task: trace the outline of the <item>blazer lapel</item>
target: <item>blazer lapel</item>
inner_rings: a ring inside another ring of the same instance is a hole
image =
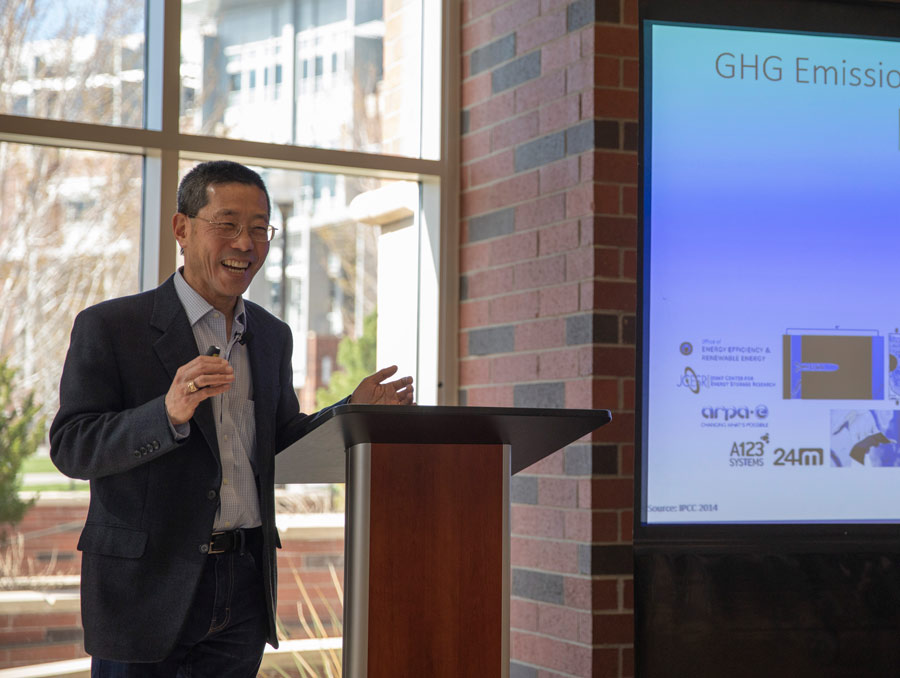
[[[185,312],[175,289],[173,278],[171,277],[158,288],[150,324],[162,333],[154,343],[154,349],[167,371],[170,380],[174,378],[177,369],[199,355],[195,339]],[[219,453],[214,420],[211,403],[208,399],[201,402],[195,411],[193,418],[219,464]]]

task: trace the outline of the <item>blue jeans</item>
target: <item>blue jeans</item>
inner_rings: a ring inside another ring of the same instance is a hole
[[[193,604],[172,653],[163,661],[156,663],[131,663],[92,658],[91,678],[253,678],[257,675],[266,641],[267,620],[262,571],[262,546],[261,537],[250,539],[243,555],[240,551],[208,556]]]

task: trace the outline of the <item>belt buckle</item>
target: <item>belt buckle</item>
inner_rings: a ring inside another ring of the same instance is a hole
[[[221,536],[227,534],[226,532],[214,532],[211,534],[211,538],[209,546],[209,554],[212,555],[225,553],[226,549],[217,550],[215,546],[217,536]]]

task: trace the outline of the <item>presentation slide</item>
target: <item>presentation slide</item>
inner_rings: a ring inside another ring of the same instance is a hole
[[[644,331],[643,406],[644,523],[875,523],[900,521],[900,299],[900,213],[900,42],[875,38],[649,23],[645,35]]]

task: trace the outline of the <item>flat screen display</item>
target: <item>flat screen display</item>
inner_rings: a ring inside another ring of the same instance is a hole
[[[788,523],[900,523],[900,42],[890,38],[832,33],[646,20],[642,22],[643,113],[641,398],[641,518],[643,524]]]

